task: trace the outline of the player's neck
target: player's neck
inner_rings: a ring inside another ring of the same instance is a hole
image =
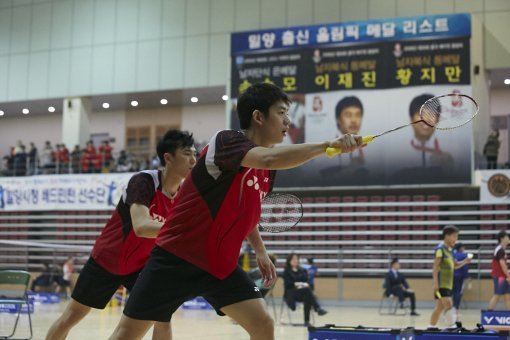
[[[246,130],[242,130],[243,134],[256,145],[261,146],[268,147],[272,146],[266,142],[261,131],[254,128],[251,128]]]
[[[171,196],[174,196],[179,188],[182,181],[182,179],[180,176],[172,175],[173,171],[171,171],[171,169],[164,168],[162,171],[162,188],[165,193]]]

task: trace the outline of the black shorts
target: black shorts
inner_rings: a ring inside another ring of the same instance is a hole
[[[114,294],[121,285],[130,290],[132,289],[138,277],[141,270],[139,270],[131,274],[125,275],[115,275],[107,271],[100,266],[90,257],[86,264],[84,266],[79,276],[72,294],[72,298],[82,304],[93,308],[104,309]]]
[[[449,297],[453,296],[452,295],[452,290],[450,289],[441,288],[440,287],[439,292],[442,298]],[[437,301],[438,297],[434,294],[436,296],[434,296]]]
[[[138,280],[131,293],[123,313],[128,317],[140,320],[148,320],[164,322],[170,321],[172,314],[186,301],[201,296],[207,300],[219,315],[224,315],[219,309],[229,305],[251,299],[262,298],[259,289],[242,269],[238,267],[226,278],[221,280],[177,256],[170,253],[155,245],[151,253],[150,259],[142,271]]]

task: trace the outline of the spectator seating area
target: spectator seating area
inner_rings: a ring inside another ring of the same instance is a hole
[[[278,269],[282,271],[286,255],[293,251],[304,257],[313,257],[322,276],[379,276],[387,270],[389,259],[398,255],[404,272],[410,276],[429,276],[433,257],[433,249],[439,242],[442,226],[452,223],[461,229],[460,239],[466,246],[467,250],[476,254],[471,268],[485,277],[489,275],[491,255],[496,243],[494,237],[499,230],[509,228],[510,204],[487,204],[476,201],[442,201],[438,195],[396,196],[340,196],[332,195],[322,197],[302,197],[304,212],[303,220],[291,230],[280,234],[262,233],[268,251],[278,254]],[[0,212],[0,244],[0,267],[5,268],[35,269],[40,267],[40,263],[47,262],[61,263],[70,255],[76,257],[76,266],[79,270],[87,258],[92,245],[110,216],[111,211],[53,211],[49,212]],[[53,244],[49,247],[41,247],[41,243]],[[33,242],[28,246],[22,242]]]

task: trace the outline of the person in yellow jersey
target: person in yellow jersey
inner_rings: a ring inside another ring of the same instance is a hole
[[[433,329],[437,328],[437,324],[440,316],[444,312],[448,327],[455,327],[455,314],[452,309],[453,303],[452,298],[452,294],[454,270],[462,267],[470,263],[472,259],[468,258],[458,263],[453,256],[453,248],[458,239],[459,229],[452,225],[448,225],[443,228],[442,235],[443,240],[435,249],[435,257],[433,267],[433,289],[435,301],[435,307],[430,318],[430,322],[429,329]]]

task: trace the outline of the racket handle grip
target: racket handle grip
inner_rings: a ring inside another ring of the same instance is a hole
[[[328,147],[326,150],[326,155],[330,158],[334,157],[336,155],[342,153],[342,149],[338,148]],[[363,144],[367,144],[373,141],[376,137],[375,135],[366,135],[368,136],[363,136],[362,139]]]

